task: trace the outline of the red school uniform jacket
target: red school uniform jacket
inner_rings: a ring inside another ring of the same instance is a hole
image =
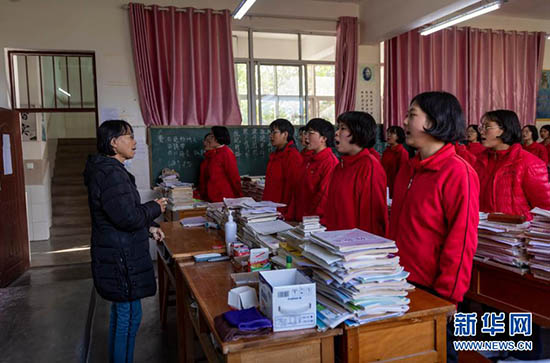
[[[530,210],[535,207],[550,209],[550,185],[548,181],[546,164],[534,155],[522,149],[521,144],[514,144],[509,149],[501,151],[487,150],[478,157],[475,167],[480,179],[481,188],[480,211],[485,212],[498,212],[516,215],[523,215],[529,220],[533,219]]]
[[[228,146],[224,146],[211,150],[205,153],[205,159],[201,164],[199,189],[202,199],[212,202],[221,202],[225,198],[235,198],[242,197],[241,182],[236,159],[232,151]]]
[[[304,148],[300,153],[302,157],[303,162],[304,166],[314,154],[315,154],[313,150],[309,150],[306,148]]]
[[[375,147],[372,147],[368,149],[369,153],[375,157],[380,163],[381,161],[381,157],[379,153],[373,148]]]
[[[467,148],[470,153],[477,157],[479,154],[483,153],[486,149],[481,143],[477,142],[470,142],[467,144]]]
[[[302,221],[303,216],[308,216],[315,215],[323,217],[328,194],[328,191],[332,175],[334,169],[339,162],[337,157],[334,154],[331,148],[327,148],[320,152],[312,155],[308,161],[304,161],[303,171],[296,188],[297,190],[291,203],[289,209],[289,214],[286,218],[290,220]]]
[[[272,152],[269,159],[266,172],[266,177],[263,198],[264,201],[270,201],[287,204],[288,206],[292,198],[297,181],[301,173],[302,157],[294,144],[291,140],[283,149]],[[281,208],[282,212],[286,213],[287,208]]]
[[[548,162],[548,152],[546,148],[542,144],[535,142],[534,142],[528,146],[523,146],[523,149],[531,153],[539,158],[544,161],[545,164],[549,163]]]
[[[388,215],[386,199],[386,176],[381,164],[370,154],[369,150],[365,149],[353,156],[346,155],[342,157],[340,163],[334,169],[329,189],[324,218],[321,223],[326,226],[328,230],[338,230],[356,228],[382,236],[385,235],[388,222]]]
[[[469,287],[474,253],[477,247],[477,230],[479,219],[479,180],[474,168],[463,159],[457,156],[453,144],[447,144],[435,154],[422,161],[417,154],[405,167],[401,168],[395,182],[389,236],[396,241],[401,265],[410,273],[409,280],[435,290],[439,295],[456,303],[461,301]]]
[[[403,164],[408,163],[409,159],[409,155],[405,148],[404,148],[402,144],[398,144],[393,146],[386,148],[382,156],[382,165],[386,173],[387,179],[387,183],[389,188],[390,194],[390,198],[393,198],[393,192],[394,182],[399,170]]]
[[[469,151],[465,145],[460,144],[456,143],[455,146],[455,151],[457,155],[461,157],[465,160],[472,166],[474,166],[476,161],[476,156]]]

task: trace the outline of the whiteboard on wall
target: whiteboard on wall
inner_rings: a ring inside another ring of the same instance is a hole
[[[381,123],[381,114],[380,105],[381,101],[380,96],[380,89],[381,85],[380,80],[380,72],[379,65],[375,64],[358,64],[356,96],[356,110],[367,112],[373,116],[377,123]]]

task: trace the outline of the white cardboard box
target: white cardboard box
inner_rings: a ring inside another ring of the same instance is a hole
[[[242,286],[231,289],[228,294],[228,305],[238,310],[245,309],[258,306],[258,302],[256,293],[255,289],[249,286]]]
[[[294,269],[281,269],[283,270],[264,271],[260,271],[260,311],[273,321],[273,332],[311,328],[316,326],[316,292],[315,283],[312,283],[306,276]]]

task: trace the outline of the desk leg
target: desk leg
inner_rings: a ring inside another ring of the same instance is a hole
[[[176,300],[177,322],[177,338],[179,362],[182,363],[194,361],[193,339],[194,335],[192,322],[192,318],[189,314],[189,310],[187,306],[189,300],[188,298],[190,293],[180,268],[176,268],[175,276],[176,280]]]
[[[334,350],[334,340],[335,338],[331,336],[332,337],[326,337],[321,339],[321,362],[324,363],[332,363],[335,361]]]
[[[168,292],[167,279],[164,262],[159,252],[157,250],[157,267],[159,290],[159,303],[160,319],[161,327],[164,328],[166,324],[167,316],[167,306]]]
[[[438,353],[439,361],[443,363],[447,362],[447,345],[446,341],[447,337],[447,316],[443,314],[438,316],[435,318],[436,322],[436,348]]]

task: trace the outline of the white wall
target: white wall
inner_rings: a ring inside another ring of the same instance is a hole
[[[94,51],[96,58],[98,104],[101,121],[105,115],[122,118],[130,122],[134,126],[137,139],[144,145],[146,132],[140,112],[133,64],[128,12],[120,7],[129,2],[125,0],[26,0],[22,1],[4,1],[0,13],[0,47],[6,55],[7,49],[89,51]],[[305,0],[301,1],[287,0],[257,2],[251,10],[251,14],[267,14],[286,17],[308,17],[327,18],[336,20],[337,16],[358,16],[359,5],[352,3],[345,3]],[[321,21],[293,19],[270,18],[259,16],[255,16],[239,21],[234,21],[233,28],[252,27],[256,29],[278,31],[288,31],[335,32],[336,22],[331,20]],[[185,1],[165,0],[146,0],[141,3],[188,7],[222,9],[226,8],[233,10],[240,0],[189,0]],[[143,160],[134,160],[130,169],[136,174],[139,189],[149,188],[148,175],[148,157]],[[9,107],[6,56],[0,58],[0,107]]]

